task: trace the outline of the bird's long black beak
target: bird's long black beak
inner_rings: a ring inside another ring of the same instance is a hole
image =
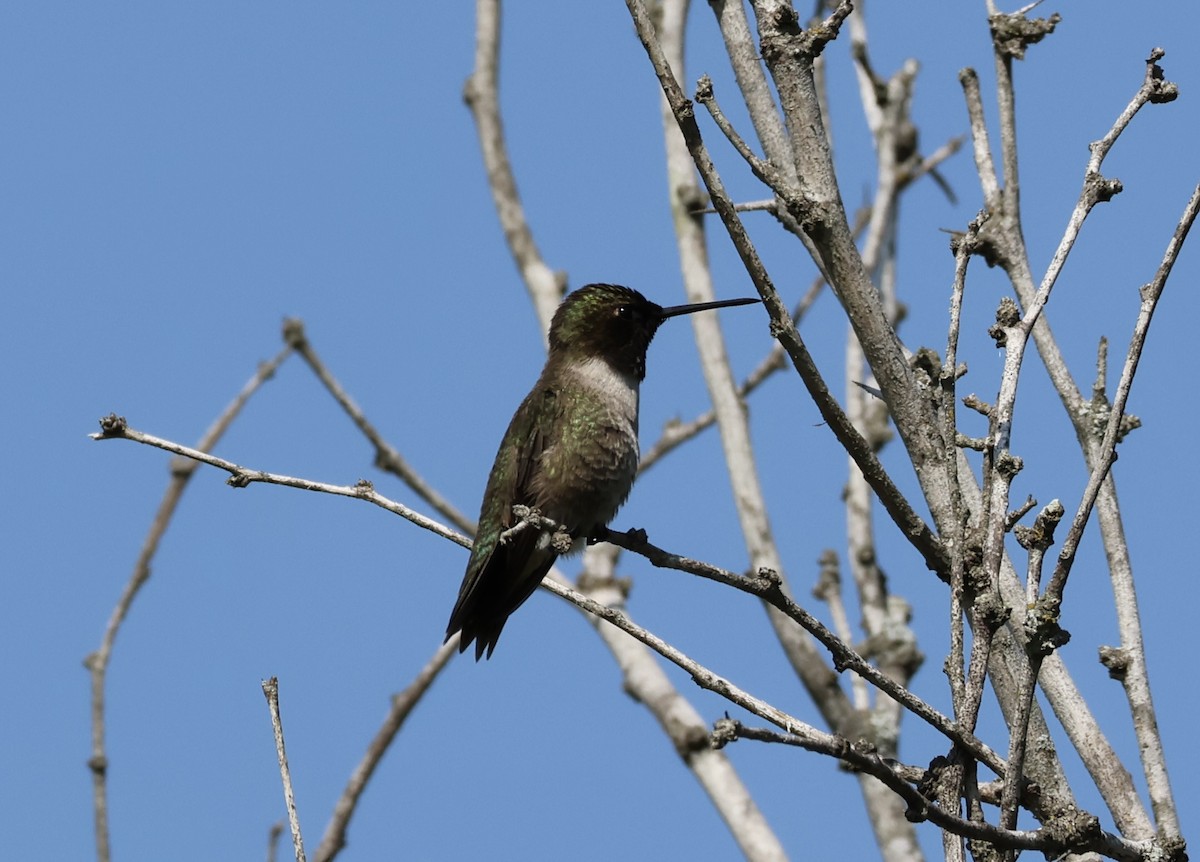
[[[707,310],[725,307],[753,304],[762,302],[759,298],[741,298],[692,304],[688,304],[662,308],[661,316],[664,320],[671,317]]]

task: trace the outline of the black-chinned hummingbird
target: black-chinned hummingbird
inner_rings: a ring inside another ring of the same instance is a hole
[[[476,658],[490,657],[508,617],[532,594],[559,555],[550,530],[532,526],[506,534],[519,521],[512,509],[517,504],[528,506],[565,528],[572,540],[572,554],[608,524],[631,491],[639,461],[638,432],[639,385],[644,378],[647,349],[659,326],[670,317],[711,309],[760,302],[754,297],[661,308],[631,288],[607,284],[590,284],[568,295],[557,310],[550,325],[548,359],[536,384],[517,410],[504,435],[485,489],[477,533],[457,600],[448,623],[446,638],[461,630],[460,653],[474,641]]]

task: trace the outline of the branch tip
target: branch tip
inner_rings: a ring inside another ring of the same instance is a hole
[[[1146,85],[1149,90],[1148,101],[1153,104],[1164,104],[1174,101],[1179,95],[1178,86],[1165,78],[1163,71],[1158,63],[1166,54],[1165,50],[1160,47],[1152,49],[1147,60]]]
[[[128,428],[127,421],[124,416],[119,416],[115,413],[111,413],[99,420],[101,431],[97,434],[89,435],[94,439],[120,438],[125,436]]]
[[[1023,59],[1028,47],[1039,42],[1053,32],[1062,19],[1060,13],[1054,13],[1047,18],[1028,19],[1025,13],[1033,6],[1029,6],[1014,13],[996,13],[989,17],[994,49],[998,55],[1006,59]]]
[[[296,318],[285,318],[282,327],[282,337],[284,342],[293,349],[300,350],[307,346],[307,340],[303,320]]]

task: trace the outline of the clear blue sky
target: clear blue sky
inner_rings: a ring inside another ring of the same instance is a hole
[[[0,318],[6,403],[0,620],[4,700],[0,716],[0,824],[11,859],[84,859],[92,854],[86,654],[95,649],[167,482],[167,456],[126,442],[89,442],[98,417],[114,410],[150,433],[192,443],[279,341],[284,316],[303,317],[314,345],[380,429],[436,487],[473,515],[504,424],[541,366],[537,326],[498,230],[461,88],[472,64],[472,4],[154,3],[74,4],[39,1],[0,11]],[[344,782],[389,704],[438,645],[466,558],[465,551],[367,505],[279,488],[231,489],[207,469],[195,477],[115,649],[108,718],[114,859],[262,859],[268,828],[283,812],[261,678],[278,675],[301,819],[312,850]],[[729,836],[648,715],[621,692],[618,673],[587,623],[563,602],[539,594],[512,620],[491,663],[454,662],[406,726],[363,799],[344,859],[697,859],[735,856]],[[1075,199],[1088,149],[1138,88],[1148,50],[1160,44],[1182,97],[1139,118],[1106,165],[1127,191],[1095,213],[1047,311],[1084,386],[1100,334],[1110,336],[1115,373],[1146,281],[1199,174],[1197,12],[1189,2],[1158,4],[1152,16],[1114,2],[1067,2],[1059,31],[1018,66],[1025,214],[1035,270],[1044,267]],[[629,283],[665,304],[683,301],[665,197],[657,87],[622,4],[511,3],[504,28],[502,96],[519,185],[544,256],[576,286],[599,280]],[[1192,239],[1167,290],[1130,406],[1146,424],[1125,442],[1118,468],[1162,725],[1186,832],[1200,792],[1190,753],[1195,583],[1194,330],[1199,236]],[[774,527],[796,592],[806,600],[821,550],[844,545],[838,498],[845,464],[797,380],[781,376],[758,393],[751,407]],[[627,557],[634,617],[746,688],[816,721],[750,600]],[[259,394],[218,452],[248,466],[344,484],[372,476],[382,492],[417,505],[410,492],[372,471],[370,450],[297,360]],[[967,128],[956,71],[976,65],[990,94],[992,75],[982,3],[871,4],[874,61],[887,74],[909,55],[922,60],[915,110],[926,152]],[[870,858],[873,845],[864,825],[830,839],[829,824],[860,816],[855,780],[815,756],[740,743],[729,752],[795,858]],[[645,527],[657,543],[739,570],[746,560],[712,434],[640,482],[616,525]],[[961,229],[980,205],[966,152],[943,168],[962,201],[954,207],[928,182],[905,198],[901,269],[907,343],[942,348],[952,266],[942,228]],[[1122,694],[1095,660],[1097,646],[1116,641],[1103,562],[1091,543],[1076,566],[1063,623],[1075,636],[1063,654],[1117,745],[1133,751]],[[1023,378],[1014,446],[1028,464],[1013,491],[1073,507],[1085,479],[1070,431],[1033,357]],[[654,342],[643,399],[644,446],[670,416],[692,417],[707,405],[687,325],[672,324]],[[883,537],[891,587],[911,600],[928,661],[914,685],[943,708],[944,594],[912,553]],[[844,42],[830,48],[834,130],[847,202],[861,202],[872,178]],[[970,289],[966,390],[993,397],[1001,360],[983,332],[1005,286],[979,265]],[[761,216],[750,220],[783,292],[798,297],[813,275],[802,253]],[[736,373],[745,375],[771,346],[761,311],[722,312]],[[734,103],[706,4],[696,3],[688,80],[709,71],[727,108]],[[827,296],[804,329],[831,378],[840,387],[842,322]],[[711,237],[721,296],[751,291],[721,234]],[[902,758],[922,764],[943,748],[909,721]],[[737,195],[761,197],[726,147],[714,147]],[[727,707],[674,674],[681,688],[710,720]]]

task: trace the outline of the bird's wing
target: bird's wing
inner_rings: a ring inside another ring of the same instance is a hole
[[[479,526],[460,592],[447,627],[447,637],[461,630],[460,652],[475,640],[477,660],[486,650],[489,656],[509,615],[532,594],[557,556],[552,551],[536,548],[542,531],[529,527],[501,542],[500,536],[516,523],[512,508],[514,504],[534,505],[534,495],[531,485],[537,460],[552,442],[552,435],[562,407],[554,389],[539,385],[522,402],[503,438],[487,485]]]

